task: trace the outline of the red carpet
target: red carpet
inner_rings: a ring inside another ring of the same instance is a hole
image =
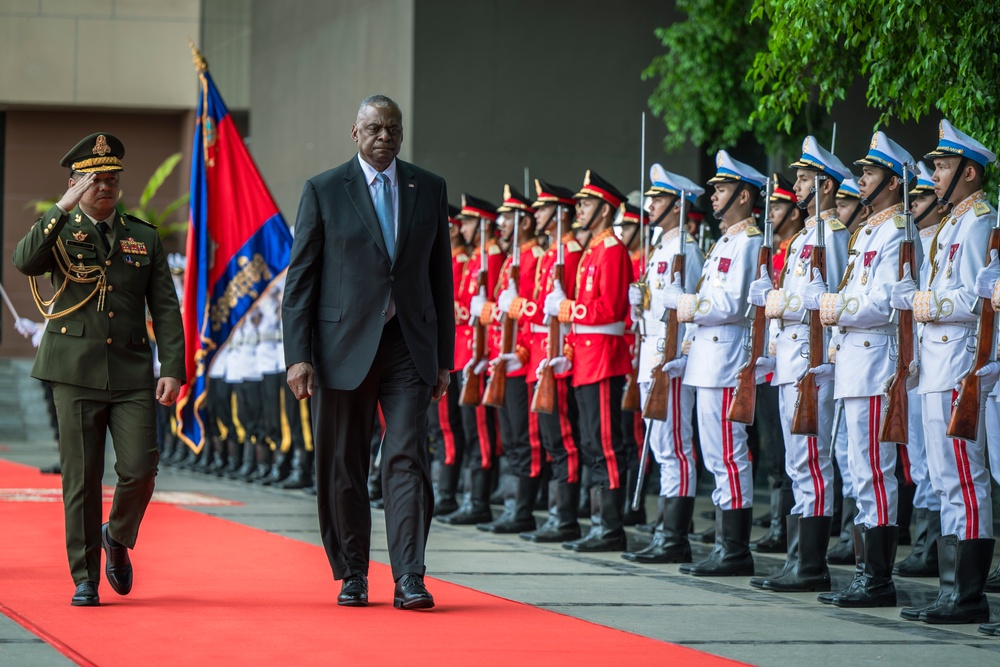
[[[427,579],[439,607],[427,612],[404,612],[391,607],[393,587],[388,567],[373,562],[370,577],[372,607],[365,609],[338,608],[334,601],[340,586],[334,582],[321,548],[167,504],[150,504],[133,560],[137,581],[129,597],[120,597],[102,580],[100,608],[71,608],[72,587],[64,550],[61,503],[0,500],[0,524],[6,531],[0,567],[0,610],[79,664],[84,665],[295,665],[329,664],[388,665],[560,665],[736,665],[740,663],[601,626],[440,581]],[[58,477],[39,475],[36,469],[0,460],[0,490],[58,486]],[[0,498],[18,498],[9,492]]]

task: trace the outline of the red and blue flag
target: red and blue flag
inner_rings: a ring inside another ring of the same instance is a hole
[[[199,75],[201,92],[193,145],[190,194],[190,225],[187,239],[182,308],[186,349],[187,383],[182,387],[177,405],[178,435],[194,452],[199,452],[205,443],[205,407],[207,399],[208,371],[215,354],[271,283],[283,274],[289,264],[292,236],[243,141],[200,55],[196,51],[195,60]]]

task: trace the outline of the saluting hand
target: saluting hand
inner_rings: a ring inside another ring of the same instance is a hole
[[[311,364],[307,362],[299,362],[288,367],[287,372],[287,383],[296,399],[299,400],[312,396],[313,392],[314,370]]]
[[[96,173],[88,173],[83,175],[69,187],[57,204],[63,211],[68,212],[77,206],[81,200],[84,194],[94,181],[96,177]]]
[[[181,383],[177,378],[165,377],[160,377],[157,383],[156,394],[156,398],[159,403],[168,407],[173,405],[177,400]]]

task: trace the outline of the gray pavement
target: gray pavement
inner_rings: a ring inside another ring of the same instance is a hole
[[[849,610],[820,605],[813,594],[777,594],[750,589],[747,577],[705,579],[679,574],[677,565],[639,566],[623,561],[618,554],[574,554],[555,545],[535,545],[511,536],[490,535],[469,527],[447,526],[434,522],[427,556],[430,576],[589,621],[757,665],[832,667],[870,665],[957,664],[1000,664],[1000,639],[980,636],[974,626],[932,626],[900,620],[899,609]],[[232,506],[197,506],[192,509],[317,545],[321,544],[313,498],[299,491],[282,491],[164,467],[157,478],[157,490],[200,492],[244,503]],[[0,615],[0,664],[65,665],[72,663],[5,616]],[[55,445],[48,441],[4,441],[0,457],[39,467],[56,461]],[[930,600],[936,594],[937,580],[896,578],[901,606]],[[373,509],[373,560],[387,562],[382,512]],[[778,569],[784,557],[756,555],[758,575]],[[835,585],[847,584],[853,568],[833,566]],[[647,537],[630,531],[630,544],[638,548]],[[699,494],[698,511],[711,509],[707,494]],[[991,596],[994,619],[1000,618],[1000,596]],[[708,545],[697,544],[695,557],[708,552]],[[705,529],[707,522],[696,514],[696,527]],[[107,471],[111,471],[112,455],[109,448]],[[905,556],[909,547],[900,547],[899,558]],[[113,486],[113,473],[104,482]],[[754,528],[755,539],[764,529]]]

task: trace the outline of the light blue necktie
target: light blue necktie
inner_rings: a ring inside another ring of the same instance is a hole
[[[376,195],[375,206],[376,212],[382,231],[387,251],[390,258],[394,258],[394,250],[395,240],[392,197],[389,178],[385,174],[380,172],[377,177],[380,186]]]

